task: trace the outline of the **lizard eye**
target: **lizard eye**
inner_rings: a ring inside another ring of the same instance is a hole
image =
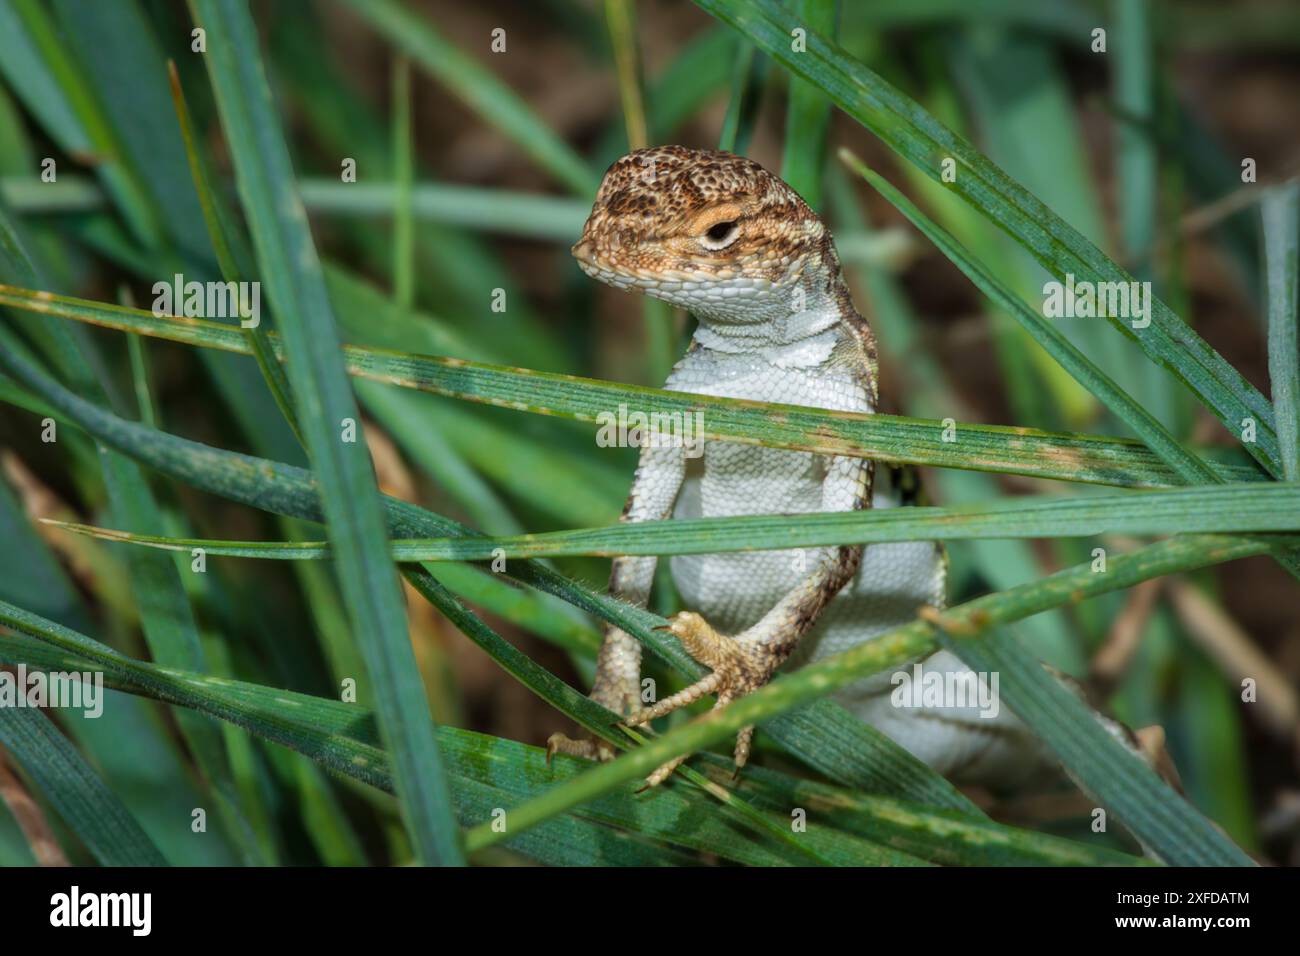
[[[700,242],[706,249],[717,250],[723,249],[732,243],[738,235],[738,220],[729,220],[716,223],[709,228],[700,238]]]

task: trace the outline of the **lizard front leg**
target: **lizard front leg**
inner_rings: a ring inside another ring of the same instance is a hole
[[[679,445],[664,443],[643,446],[634,480],[621,520],[629,522],[663,519],[669,516],[685,476],[685,450]],[[639,706],[641,646],[637,639],[614,625],[606,625],[602,645],[598,655],[595,679],[590,698],[621,715],[632,713]],[[616,557],[612,564],[609,592],[614,597],[640,607],[646,606],[658,562],[655,556]],[[573,740],[562,734],[554,734],[547,740],[548,759],[558,752],[591,759],[608,760],[614,756],[613,746],[602,740],[591,738]]]
[[[812,564],[791,590],[754,625],[734,637],[719,633],[695,612],[683,612],[675,616],[669,626],[691,656],[710,669],[710,674],[686,689],[628,717],[628,725],[641,725],[689,704],[709,694],[716,694],[715,709],[764,686],[814,624],[827,604],[856,575],[862,556],[861,546],[842,546],[806,550],[804,559]],[[832,457],[822,487],[822,511],[848,511],[870,506],[871,463],[860,458]],[[734,754],[737,771],[748,761],[754,727],[744,728],[738,736]],[[646,781],[652,787],[665,780],[686,756],[659,767]]]

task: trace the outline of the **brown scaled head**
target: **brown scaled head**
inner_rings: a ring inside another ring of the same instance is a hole
[[[819,263],[826,230],[814,213],[788,185],[753,161],[727,152],[660,146],[635,151],[615,162],[605,174],[590,216],[572,252],[588,275],[621,288],[637,289],[691,309],[699,309],[702,296],[746,297],[796,281],[810,263]]]

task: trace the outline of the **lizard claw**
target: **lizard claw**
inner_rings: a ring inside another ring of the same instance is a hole
[[[699,614],[690,611],[677,614],[663,629],[672,631],[693,658],[711,669],[711,673],[685,689],[627,717],[624,722],[628,726],[642,725],[691,704],[709,694],[718,695],[714,709],[721,708],[731,701],[764,686],[778,662],[763,652],[762,647],[718,632]],[[750,726],[739,731],[734,754],[737,775],[747,761],[751,750],[754,728]],[[687,757],[683,755],[658,768],[647,778],[644,790],[664,782]]]
[[[614,759],[615,754],[613,746],[605,741],[595,738],[586,738],[574,740],[561,733],[555,733],[548,738],[546,750],[546,761],[549,766],[553,757],[557,752],[576,757],[603,762]]]

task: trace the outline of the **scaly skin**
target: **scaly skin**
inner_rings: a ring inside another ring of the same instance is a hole
[[[828,229],[789,186],[750,160],[727,153],[667,146],[635,151],[609,167],[574,255],[586,274],[616,287],[654,296],[691,311],[700,321],[690,348],[664,385],[671,390],[871,413],[877,405],[876,346],[869,324],[854,309]],[[708,676],[676,695],[640,710],[640,643],[618,628],[607,628],[591,696],[637,726],[713,693],[719,707],[760,687],[797,651],[799,663],[839,652],[911,619],[922,606],[943,606],[945,559],[939,545],[922,543],[852,546],[672,558],[673,579],[691,611],[677,615],[669,625],[688,653],[711,670]],[[644,446],[623,519],[633,521],[685,517],[850,510],[898,503],[889,488],[874,489],[871,461],[709,441],[700,460],[690,459],[681,445],[658,443]],[[982,721],[967,708],[902,709],[891,706],[889,675],[878,675],[842,689],[837,699],[939,769],[960,776],[1004,775],[1032,744],[1013,717]],[[654,557],[623,557],[613,561],[610,593],[640,606],[647,601],[656,565]],[[553,735],[547,750],[609,760],[613,752],[605,743]],[[924,662],[937,671],[967,672],[957,659],[941,651]],[[740,768],[748,758],[754,728],[745,728],[736,742],[735,763]],[[658,769],[646,782],[653,786],[669,776],[680,760]]]

